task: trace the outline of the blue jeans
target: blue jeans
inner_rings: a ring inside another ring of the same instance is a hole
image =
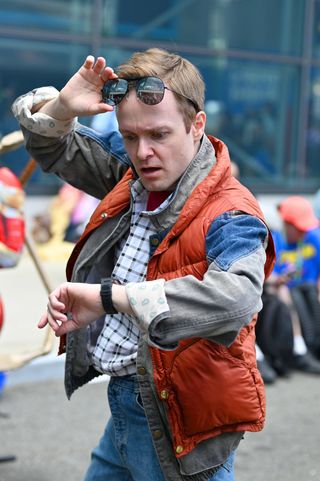
[[[99,444],[92,452],[92,461],[84,481],[165,481],[158,460],[139,395],[139,385],[132,376],[118,378],[111,378],[108,389],[108,396],[111,415]],[[235,453],[233,453],[224,464],[209,481],[234,481],[233,469]]]

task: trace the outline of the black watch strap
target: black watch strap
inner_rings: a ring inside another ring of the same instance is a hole
[[[100,293],[102,304],[104,309],[107,314],[116,314],[117,312],[114,307],[112,301],[112,279],[110,278],[103,278],[105,279],[101,279],[101,286]]]

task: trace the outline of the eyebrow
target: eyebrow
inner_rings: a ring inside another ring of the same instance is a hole
[[[144,132],[148,132],[150,133],[159,131],[165,129],[169,130],[173,129],[166,124],[162,124],[162,125],[156,127],[152,127],[143,129]],[[119,130],[121,134],[130,133],[132,134],[136,132],[133,131],[128,129],[120,129],[119,127]]]

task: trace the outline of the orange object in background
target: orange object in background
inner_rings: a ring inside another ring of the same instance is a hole
[[[3,326],[4,318],[4,312],[3,305],[1,297],[0,298],[0,333]]]
[[[3,167],[0,170],[0,267],[14,267],[19,261],[25,241],[25,222],[22,208],[24,201],[24,192],[21,184],[17,176],[9,168]]]

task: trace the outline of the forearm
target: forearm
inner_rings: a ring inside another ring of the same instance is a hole
[[[76,117],[60,99],[60,94],[57,97],[42,104],[40,104],[35,108],[33,109],[33,113],[37,112],[41,112],[57,120],[62,121],[72,121]]]
[[[57,108],[52,108],[52,106],[57,105],[57,101],[59,104],[59,91],[53,87],[40,87],[24,94],[17,98],[12,105],[12,112],[22,127],[32,132],[40,134],[45,137],[56,137],[58,138],[73,130],[75,121],[74,117],[69,116],[68,119],[55,117],[52,113],[56,113]]]
[[[167,342],[172,343],[184,338],[195,337],[207,337],[227,345],[233,342],[241,328],[249,323],[254,315],[262,308],[261,294],[263,289],[265,253],[262,247],[260,250],[236,262],[228,272],[219,270],[212,263],[202,282],[192,276],[188,276],[167,282],[165,286],[166,299],[170,308],[170,317],[164,319],[157,325],[152,326],[152,337],[159,343]]]
[[[126,286],[128,299],[135,314],[136,323],[140,329],[149,339],[149,343],[162,348],[174,348],[180,340],[195,337],[205,337],[227,345],[231,344],[236,337],[240,329],[251,321],[253,317],[262,307],[261,297],[264,279],[264,272],[265,252],[262,246],[259,250],[236,262],[228,272],[221,271],[212,263],[202,281],[191,275],[165,282],[163,279],[141,283],[133,283]]]
[[[111,190],[127,169],[126,158],[120,134],[111,133],[102,139],[93,131],[78,124],[75,120],[69,121],[56,120],[44,113],[43,102],[50,102],[57,97],[58,91],[51,87],[45,87],[33,91],[18,98],[12,106],[12,111],[20,124],[25,137],[26,147],[30,154],[40,165],[45,172],[54,173],[70,184],[98,198],[102,198]]]
[[[262,307],[261,297],[265,278],[264,267],[266,256],[267,230],[264,224],[255,217],[239,214],[227,213],[216,219],[209,230],[206,239],[208,269],[201,281],[193,274],[167,281],[160,280],[138,284],[130,284],[126,286],[130,303],[134,311],[140,328],[148,337],[150,343],[162,348],[174,348],[180,340],[195,337],[205,337],[227,345],[233,342],[240,329],[251,321],[253,317]]]
[[[128,299],[127,293],[125,287],[117,284],[113,284],[112,287],[112,303],[114,308],[117,312],[126,313],[130,315],[134,315],[134,313]]]
[[[108,290],[107,302],[101,284],[76,283],[66,282],[57,287],[49,296],[47,310],[41,318],[38,327],[43,329],[48,323],[58,337],[70,332],[84,328],[104,315],[114,311],[116,307],[121,312],[132,314],[132,310],[126,296],[125,287],[113,285],[110,281],[108,284],[109,292]]]
[[[128,168],[128,165],[118,160],[113,154],[114,149],[112,143],[112,138],[109,146],[103,145],[96,139],[93,132],[80,124],[76,124],[74,129],[66,135],[59,138],[53,137],[49,138],[34,133],[23,128],[26,143],[26,147],[30,154],[39,164],[44,172],[56,174],[63,180],[93,196],[102,199],[115,185],[122,177]],[[118,155],[122,156],[123,151]]]
[[[129,163],[123,147],[121,135],[113,132],[101,138],[90,129],[78,128],[75,133],[76,118],[110,112],[114,108],[102,101],[101,90],[104,84],[108,79],[117,77],[112,68],[107,65],[103,57],[94,58],[90,54],[79,69],[60,91],[52,87],[43,87],[34,90],[16,99],[12,107],[13,113],[22,127],[26,140],[26,146],[31,155],[40,163],[44,171],[53,172],[74,186],[96,197],[101,198],[118,182],[128,167]]]

